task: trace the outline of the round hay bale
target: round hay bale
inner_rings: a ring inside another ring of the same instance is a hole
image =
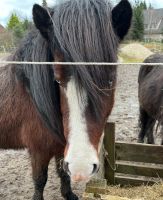
[[[123,54],[121,55],[126,56],[130,58],[140,60],[144,60],[148,57],[154,53],[152,52],[148,49],[142,45],[138,43],[131,43],[133,44],[129,44],[120,49],[120,54]]]

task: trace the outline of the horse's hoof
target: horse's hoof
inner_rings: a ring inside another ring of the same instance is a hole
[[[72,192],[68,192],[70,193],[66,194],[65,200],[79,200],[79,198]]]
[[[154,146],[155,142],[151,141],[148,141],[147,144],[153,144]]]

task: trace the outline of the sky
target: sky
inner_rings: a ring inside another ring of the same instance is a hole
[[[32,5],[35,3],[37,3],[41,4],[42,0],[8,0],[0,0],[0,24],[3,24],[1,25],[6,26],[6,24],[10,16],[13,11],[17,11],[18,12],[20,16],[31,18],[32,9]],[[147,0],[145,1],[149,4],[150,3],[156,8],[163,8],[163,0]],[[51,6],[55,4],[57,0],[47,0],[48,5]],[[118,0],[110,0],[113,2],[118,2]],[[128,0],[132,2],[134,0]]]
[[[1,23],[4,27],[5,26],[12,12],[14,11],[18,12],[18,14],[22,17],[27,18],[25,17],[31,18],[32,12],[32,8],[33,4],[37,3],[40,4],[42,3],[42,0],[0,0],[0,25]],[[55,4],[55,0],[47,0],[48,5],[51,6]]]

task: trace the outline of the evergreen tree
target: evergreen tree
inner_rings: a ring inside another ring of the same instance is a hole
[[[154,9],[154,8],[150,2],[149,7],[149,9]]]
[[[43,7],[47,7],[47,1],[45,0],[43,0],[42,5]]]
[[[16,13],[12,13],[8,23],[7,26],[8,29],[13,30],[14,28],[15,27],[19,25],[21,23],[19,18]]]
[[[7,27],[9,31],[13,36],[14,40],[13,40],[15,44],[17,44],[21,41],[19,40],[22,39],[26,33],[32,26],[32,22],[27,19],[28,18],[22,19],[20,19],[16,13],[12,13],[12,14],[8,22]]]
[[[144,10],[148,9],[147,8],[147,5],[145,1],[140,3],[140,7]]]
[[[142,2],[139,0],[135,0],[135,4],[133,8],[133,22],[131,34],[131,38],[134,40],[143,40],[144,36],[144,21],[143,10],[148,8],[147,7],[147,6],[145,2],[146,1]]]
[[[13,33],[15,37],[15,41],[17,42],[21,39],[22,39],[25,33],[25,32],[21,23],[17,25],[13,28]]]
[[[26,31],[32,28],[32,22],[27,19],[26,17],[22,23],[23,29],[25,31]]]

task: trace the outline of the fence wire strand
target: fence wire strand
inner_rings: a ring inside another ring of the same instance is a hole
[[[154,65],[159,66],[163,66],[163,63],[122,63],[118,62],[116,63],[100,62],[36,62],[22,61],[24,62],[16,61],[1,61],[0,59],[0,64],[2,64],[4,68],[4,65],[12,64],[21,65],[32,65],[30,64],[39,65],[62,65],[73,66],[71,65],[76,66],[93,66],[91,65],[97,66],[101,65],[102,66],[109,66],[126,65],[140,65],[145,66],[143,65],[152,66]]]

